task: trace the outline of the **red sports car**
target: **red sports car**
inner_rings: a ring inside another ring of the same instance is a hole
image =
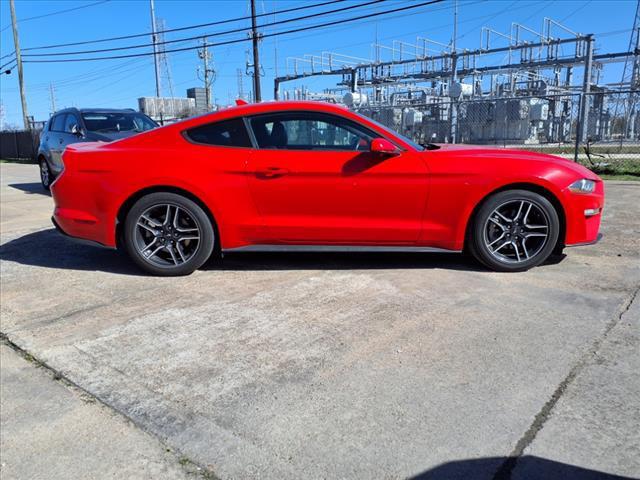
[[[63,156],[64,170],[51,187],[55,201],[54,224],[66,235],[126,249],[134,262],[147,271],[159,275],[185,275],[200,267],[211,255],[234,250],[359,250],[468,251],[487,267],[500,271],[522,271],[537,265],[567,246],[596,242],[604,200],[603,182],[598,176],[574,162],[540,153],[459,145],[419,145],[372,120],[338,106],[315,102],[275,102],[244,105],[176,123],[111,143],[86,143],[69,146]]]

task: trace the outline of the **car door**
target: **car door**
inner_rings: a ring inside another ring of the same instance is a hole
[[[64,146],[64,132],[65,120],[67,115],[65,112],[52,117],[50,129],[45,140],[46,140],[49,152],[49,157],[53,171],[56,173],[62,170],[62,162],[61,157]]]
[[[179,170],[174,174],[178,178],[182,177],[206,188],[205,200],[218,207],[215,213],[219,225],[224,225],[222,234],[225,242],[230,244],[251,243],[263,238],[263,225],[250,194],[246,177],[246,165],[253,148],[245,122],[242,118],[235,117],[216,121],[185,130],[182,135],[191,145],[177,153],[181,159]]]
[[[425,164],[416,152],[401,149],[395,156],[383,156],[369,151],[370,141],[380,135],[355,122],[340,116],[315,112],[288,112],[255,116],[247,120],[258,148],[249,156],[248,175],[250,191],[265,225],[266,241],[274,243],[341,244],[413,244],[418,239],[427,197],[428,176]]]

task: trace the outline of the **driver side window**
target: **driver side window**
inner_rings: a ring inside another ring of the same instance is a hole
[[[75,115],[71,114],[67,114],[65,121],[64,130],[65,133],[73,133],[72,128],[75,124],[75,126],[79,126],[79,124],[78,120]]]
[[[297,113],[293,112],[264,115],[252,118],[250,122],[259,148],[266,149],[321,150],[369,151],[369,146],[372,139],[376,138],[376,134],[355,123],[340,117],[325,114],[302,112]]]

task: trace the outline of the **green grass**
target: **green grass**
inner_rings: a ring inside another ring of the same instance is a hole
[[[600,174],[602,175],[598,175],[604,180],[612,180],[633,181],[640,182],[640,176],[634,175],[626,175],[606,174]]]

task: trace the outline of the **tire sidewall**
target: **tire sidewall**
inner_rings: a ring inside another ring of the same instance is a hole
[[[552,254],[556,246],[560,229],[560,222],[558,214],[552,203],[542,195],[528,190],[507,190],[493,195],[487,199],[478,211],[474,219],[471,251],[478,260],[486,266],[493,270],[507,272],[515,272],[524,271],[541,264]],[[484,241],[484,229],[488,216],[500,205],[513,200],[526,200],[534,203],[544,211],[549,221],[549,236],[543,249],[536,255],[527,261],[516,264],[502,262],[494,257],[490,252]]]
[[[39,164],[39,171],[41,183],[44,189],[46,190],[50,190],[50,187],[53,179],[52,178],[52,173],[50,168],[46,159],[40,159]],[[46,184],[43,178],[42,173],[43,168],[46,169],[48,175],[47,177],[48,181]]]
[[[212,254],[215,244],[215,233],[210,219],[201,207],[191,200],[183,196],[168,192],[155,192],[147,195],[138,200],[129,211],[126,217],[124,229],[124,245],[129,256],[140,268],[154,275],[167,276],[173,276],[188,275],[203,265]],[[165,268],[148,263],[135,246],[135,236],[138,219],[142,213],[152,206],[165,203],[174,204],[187,211],[197,223],[201,234],[201,240],[195,255],[184,263],[174,267]]]

